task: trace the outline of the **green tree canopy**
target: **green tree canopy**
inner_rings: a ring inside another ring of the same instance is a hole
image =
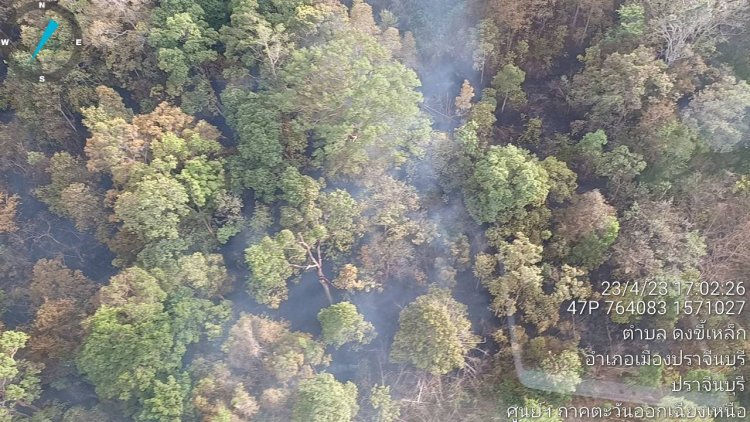
[[[156,278],[141,268],[132,267],[113,277],[109,285],[103,288],[100,297],[102,304],[93,316],[86,321],[87,334],[76,362],[80,372],[93,383],[99,397],[128,401],[135,400],[142,406],[143,412],[138,420],[153,420],[154,415],[159,415],[157,420],[171,421],[180,417],[187,394],[184,381],[179,373],[188,344],[197,342],[206,335],[213,338],[222,331],[218,328],[228,317],[228,306],[225,302],[216,305],[210,301],[193,297],[192,291],[184,287],[169,295],[160,287]]]
[[[398,420],[401,414],[400,404],[391,398],[390,386],[386,385],[376,385],[372,387],[370,397],[370,404],[376,411],[375,422],[392,422]]]
[[[17,331],[3,330],[0,334],[0,420],[9,422],[15,419],[17,406],[28,406],[41,395],[39,374],[41,366],[17,357],[17,353],[26,346],[29,336],[23,332]]]
[[[222,94],[222,100],[226,109],[228,123],[234,128],[238,137],[237,153],[229,159],[229,173],[235,187],[252,189],[259,198],[265,201],[271,201],[275,197],[279,176],[284,167],[284,153],[292,149],[285,146],[281,138],[282,121],[279,107],[269,96],[262,93],[246,92],[243,88],[229,87]]]
[[[497,91],[498,100],[502,99],[501,102],[500,113],[504,112],[506,105],[517,106],[524,104],[527,98],[522,86],[526,75],[524,71],[512,64],[507,64],[501,68],[499,72],[492,78],[492,87]]]
[[[569,206],[559,212],[556,217],[556,228],[554,236],[559,253],[566,257],[565,261],[572,265],[577,265],[590,269],[594,269],[600,265],[606,257],[605,253],[616,240],[619,229],[619,223],[616,216],[616,210],[609,205],[598,190],[593,190],[574,197]]]
[[[514,218],[523,216],[527,207],[542,206],[545,201],[550,190],[548,173],[536,158],[526,151],[512,145],[502,147],[493,146],[478,160],[464,190],[464,196],[467,208],[472,217],[479,223],[507,222]]]
[[[131,316],[125,320],[120,309],[104,304],[88,322],[90,333],[85,340],[77,360],[78,368],[96,387],[97,393],[101,398],[127,400],[139,396],[152,385],[158,375],[175,371],[181,366],[181,356],[174,353],[174,340],[170,323],[167,314],[162,312],[159,306],[131,305],[129,309]]]
[[[298,385],[297,398],[294,404],[292,422],[347,422],[352,421],[358,412],[357,398],[358,392],[356,387],[352,382],[340,383],[330,373],[322,373],[303,381]]]
[[[370,342],[374,336],[374,328],[371,323],[367,322],[364,318],[357,310],[356,306],[348,302],[342,302],[330,306],[321,310],[317,316],[322,328],[321,338],[323,342],[334,346],[339,347],[346,343],[351,342],[366,344]]]
[[[718,152],[729,152],[747,144],[750,133],[750,94],[750,85],[744,80],[737,80],[733,77],[728,76],[706,87],[693,98],[683,115],[686,124],[698,131],[708,144],[711,149]]]
[[[274,236],[266,236],[246,249],[245,257],[251,272],[248,288],[258,301],[276,308],[287,296],[286,281],[293,276],[298,276],[305,271],[314,270],[330,301],[332,301],[329,289],[330,282],[323,267],[325,258],[337,258],[350,251],[354,244],[363,234],[362,207],[348,192],[339,189],[329,192],[322,192],[321,182],[302,174],[296,168],[289,166],[283,173],[279,182],[281,191],[280,224],[284,228]]]
[[[157,61],[159,68],[167,73],[166,92],[172,96],[179,96],[184,93],[188,85],[192,82],[193,86],[201,86],[200,78],[206,78],[200,71],[200,66],[217,58],[219,54],[211,48],[218,41],[218,34],[205,20],[205,11],[196,3],[190,4],[177,0],[164,2],[154,11],[153,18],[156,25],[151,30],[148,37],[149,44],[157,50]],[[192,111],[199,111],[202,107],[195,108],[185,102],[184,106]]]
[[[251,277],[248,282],[248,288],[257,301],[276,309],[287,297],[287,280],[294,275],[295,271],[287,260],[286,249],[294,250],[293,246],[295,241],[293,233],[285,229],[273,238],[266,236],[258,243],[250,246],[245,252],[245,260],[251,271]],[[296,257],[300,259],[298,250]]]
[[[438,289],[419,297],[401,311],[399,319],[399,329],[394,338],[390,355],[392,361],[400,363],[409,363],[424,371],[434,374],[444,374],[464,366],[465,355],[477,344],[478,338],[471,332],[471,324],[466,315],[467,307],[453,299],[448,290]]]
[[[523,312],[525,320],[536,325],[538,330],[542,332],[554,325],[559,319],[559,308],[563,301],[575,298],[587,298],[591,293],[591,285],[582,277],[584,273],[576,268],[564,265],[558,270],[548,272],[555,289],[550,295],[544,292],[545,276],[541,263],[543,246],[534,244],[522,233],[517,233],[513,242],[501,241],[498,247],[499,253],[495,255],[481,253],[476,257],[474,271],[476,276],[486,286],[493,297],[492,308],[497,315],[507,316],[515,314],[519,309]],[[503,264],[504,270],[501,276],[496,275],[499,263]]]
[[[551,391],[562,394],[568,394],[573,393],[582,380],[583,366],[579,353],[575,350],[564,350],[559,353],[551,353],[545,358],[541,362],[539,366],[539,374],[540,382],[544,383]]]
[[[179,235],[179,225],[181,221],[190,211],[187,205],[189,198],[184,186],[174,179],[163,175],[155,175],[144,179],[134,184],[133,189],[124,192],[119,196],[115,204],[115,214],[122,223],[124,229],[132,232],[145,241],[153,241],[161,238],[176,239]]]
[[[259,62],[263,64],[263,70],[268,72],[271,77],[275,78],[281,60],[288,55],[291,48],[290,36],[283,23],[272,24],[261,14],[259,2],[255,0],[234,0],[230,2],[231,12],[231,24],[221,29],[221,40],[225,46],[225,56],[245,67],[249,68]]]
[[[231,369],[243,374],[249,371],[255,373],[262,370],[258,376],[258,381],[266,374],[279,381],[284,382],[306,376],[312,373],[313,369],[327,363],[328,359],[324,352],[324,345],[314,340],[310,334],[301,332],[291,331],[288,323],[250,314],[242,314],[235,324],[231,327],[228,338],[224,343],[222,348],[227,357],[226,361]]]
[[[428,134],[428,126],[419,109],[423,96],[415,90],[420,84],[414,72],[392,59],[389,52],[370,36],[359,31],[342,31],[323,44],[296,50],[279,75],[286,89],[279,98],[283,111],[296,116],[294,126],[299,130],[308,130],[314,133],[313,163],[330,176],[354,176],[375,169],[383,169],[404,163],[405,156],[414,148],[415,140]]]
[[[164,382],[158,379],[154,381],[153,391],[149,395],[143,402],[143,410],[135,417],[139,421],[176,422],[182,420],[185,413],[187,398],[190,388],[189,378],[182,376],[179,380],[170,374]]]
[[[571,95],[573,103],[587,111],[589,119],[608,128],[618,128],[622,124],[642,110],[650,99],[667,98],[673,85],[670,77],[665,73],[666,64],[656,57],[655,53],[645,47],[640,47],[630,53],[615,52],[604,58],[600,57],[601,53],[597,47],[591,47],[587,52],[584,60],[586,64],[585,69],[573,78]]]

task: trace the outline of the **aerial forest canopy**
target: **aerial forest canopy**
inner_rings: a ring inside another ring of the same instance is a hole
[[[744,420],[750,397],[745,389],[750,269],[750,6],[749,0],[368,0],[59,0],[40,13],[28,0],[5,0],[0,6],[0,39],[11,37],[0,68],[0,422],[225,422],[570,421],[556,409],[606,408],[612,421],[673,421],[679,417],[626,416],[624,408],[644,401],[595,386],[615,384],[649,395],[648,405],[685,410],[732,409],[721,416],[710,410],[700,422]],[[43,50],[31,53],[51,19],[61,26]],[[654,359],[678,352],[704,363],[677,365]],[[613,365],[609,358],[647,354],[649,363]],[[555,409],[543,418],[510,413],[522,409]],[[697,385],[697,396],[672,386]]]

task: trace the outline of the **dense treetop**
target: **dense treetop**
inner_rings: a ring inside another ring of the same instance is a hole
[[[704,300],[699,283],[750,285],[750,149],[750,6],[747,0],[534,1],[530,0],[60,0],[81,24],[85,45],[79,61],[62,79],[41,82],[22,76],[5,56],[0,68],[0,421],[314,422],[485,421],[505,415],[509,407],[605,405],[604,400],[576,395],[585,381],[604,381],[667,390],[675,380],[734,380],[749,376],[745,367],[589,366],[584,358],[594,352],[657,353],[645,341],[625,341],[623,330],[747,329],[745,316],[713,315],[710,310],[647,312],[653,299],[669,304]],[[691,343],[667,337],[658,350],[692,353],[746,351],[747,340],[737,337]],[[0,32],[20,33],[23,46],[33,48],[42,18],[28,17],[14,29],[11,12],[27,2],[11,0],[0,5]],[[630,292],[607,295],[616,284],[665,286],[654,299]],[[609,299],[617,313],[575,313],[570,306]],[[748,405],[746,393],[729,398],[735,408]],[[48,50],[48,60],[62,61],[63,47]],[[682,397],[674,393],[661,402],[674,407]],[[691,397],[682,407],[699,406]]]

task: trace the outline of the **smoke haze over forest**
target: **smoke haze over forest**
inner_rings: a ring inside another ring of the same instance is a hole
[[[747,0],[346,0],[62,0],[40,7],[36,1],[4,0],[0,10],[0,88],[0,422],[185,422],[660,421],[745,421],[750,395],[745,387],[750,240],[750,6]],[[42,35],[53,20],[59,27],[46,44]]]

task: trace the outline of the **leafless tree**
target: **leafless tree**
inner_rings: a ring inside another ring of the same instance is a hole
[[[720,41],[728,35],[739,30],[746,20],[750,3],[746,0],[641,0],[648,17],[648,25],[652,34],[659,39],[662,44],[662,54],[665,61],[669,64],[688,56],[693,48],[710,45]]]

